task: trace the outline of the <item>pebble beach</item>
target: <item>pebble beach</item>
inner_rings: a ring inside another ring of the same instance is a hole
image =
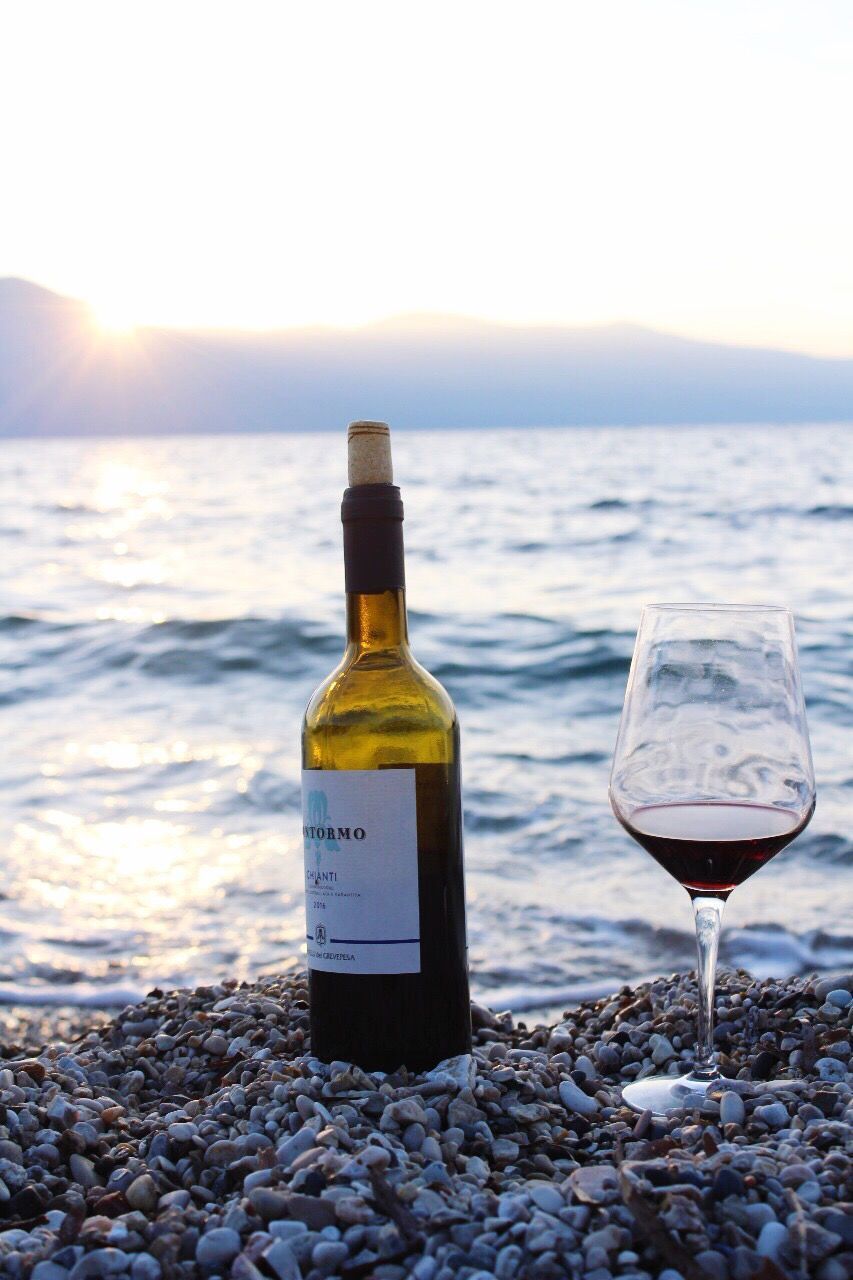
[[[759,982],[742,972],[724,972],[718,983],[716,1043],[727,1086],[700,1106],[661,1119],[632,1112],[621,1103],[620,1084],[659,1071],[683,1072],[693,1053],[696,996],[694,975],[678,974],[572,1008],[553,1026],[529,1026],[504,1012],[473,1006],[474,1052],[420,1075],[371,1073],[346,1063],[321,1064],[310,1053],[305,975],[163,993],[159,990],[71,1042],[8,1044],[0,1068],[0,1273],[14,1280],[78,1280],[105,1276],[143,1280],[220,1276],[239,1280],[323,1280],[330,1277],[375,1277],[379,1280],[509,1280],[513,1277],[660,1280],[770,1280],[782,1276],[845,1280],[853,1267],[851,1199],[851,974]],[[38,1036],[46,1024],[38,1019],[18,1026],[19,1036]]]

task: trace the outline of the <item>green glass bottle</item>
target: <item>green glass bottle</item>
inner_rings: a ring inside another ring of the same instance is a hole
[[[352,423],[348,435],[350,485],[342,505],[347,599],[347,647],[342,661],[313,695],[305,715],[302,737],[307,939],[310,990],[312,1051],[322,1060],[352,1061],[367,1069],[428,1068],[441,1060],[470,1050],[471,1038],[467,964],[458,724],[454,706],[442,686],[414,660],[408,643],[403,566],[402,501],[392,481],[389,429],[382,423]]]

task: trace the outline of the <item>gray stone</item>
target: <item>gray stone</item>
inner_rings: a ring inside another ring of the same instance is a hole
[[[561,1101],[567,1110],[585,1116],[590,1116],[599,1111],[599,1102],[585,1094],[572,1080],[568,1079],[562,1081],[559,1086],[559,1094]]]
[[[290,1197],[286,1192],[262,1186],[253,1188],[248,1195],[249,1202],[260,1217],[266,1221],[270,1221],[283,1218],[288,1214]]]
[[[790,1118],[786,1108],[782,1102],[774,1102],[766,1105],[757,1106],[753,1114],[757,1119],[761,1120],[772,1129],[777,1129],[790,1125]]]
[[[723,1125],[730,1124],[742,1125],[745,1118],[745,1107],[741,1096],[734,1091],[726,1090],[720,1100],[720,1120]]]
[[[569,1184],[575,1197],[585,1205],[597,1205],[615,1201],[618,1197],[618,1175],[615,1169],[606,1165],[586,1165],[575,1169],[570,1176]]]
[[[233,1261],[231,1269],[231,1280],[265,1280],[264,1276],[258,1269],[246,1254],[242,1253]]]
[[[754,1234],[758,1235],[761,1229],[766,1223],[776,1221],[776,1217],[772,1208],[767,1203],[760,1202],[746,1205],[744,1209],[744,1213]]]
[[[449,1127],[460,1127],[470,1124],[474,1124],[483,1119],[483,1115],[474,1104],[458,1097],[452,1100],[448,1108],[448,1115]]]
[[[676,1052],[668,1038],[662,1035],[652,1035],[649,1040],[649,1044],[652,1049],[652,1061],[657,1066],[662,1066],[677,1056]]]
[[[387,1131],[399,1128],[405,1128],[408,1124],[419,1123],[426,1127],[427,1118],[422,1106],[413,1098],[406,1098],[398,1101],[390,1102],[385,1108],[381,1117],[379,1126],[381,1131]]]
[[[301,1154],[315,1145],[316,1133],[313,1128],[306,1126],[299,1130],[291,1137],[285,1140],[276,1149],[276,1159],[279,1165],[286,1168]]]
[[[818,1269],[816,1273],[817,1280],[850,1280],[850,1276],[849,1255],[847,1264],[840,1258],[830,1258],[824,1261]]]
[[[160,1208],[166,1208],[170,1207],[185,1208],[189,1205],[191,1197],[189,1192],[185,1190],[181,1189],[166,1193],[160,1197],[158,1204]]]
[[[167,1134],[173,1141],[180,1142],[190,1142],[196,1132],[195,1126],[189,1123],[181,1122],[176,1122],[168,1126]]]
[[[619,1249],[623,1239],[622,1229],[611,1223],[611,1224],[589,1233],[582,1242],[585,1250],[596,1248],[603,1249],[606,1254],[614,1253]]]
[[[125,1196],[131,1208],[145,1213],[149,1213],[156,1208],[159,1197],[159,1191],[152,1177],[148,1174],[144,1174],[134,1179],[125,1192]]]
[[[838,974],[827,976],[816,983],[814,989],[815,999],[822,1002],[835,990],[853,991],[853,974]]]
[[[463,1054],[444,1060],[431,1070],[425,1073],[426,1079],[459,1089],[467,1087],[473,1089],[476,1078],[476,1064],[472,1054]]]
[[[499,1198],[497,1214],[498,1218],[512,1222],[527,1222],[530,1216],[528,1208],[523,1197],[509,1193],[503,1193]]]
[[[86,1188],[98,1186],[103,1186],[103,1180],[95,1171],[93,1162],[84,1156],[75,1153],[70,1156],[69,1163],[70,1172],[75,1182]]]
[[[47,1109],[47,1114],[51,1119],[56,1121],[61,1128],[66,1129],[72,1127],[79,1118],[79,1111],[59,1093],[51,1102]]]
[[[426,1131],[423,1123],[414,1123],[407,1126],[403,1133],[403,1144],[407,1151],[411,1152],[420,1151],[426,1136]]]
[[[621,1055],[618,1049],[614,1045],[606,1044],[601,1044],[596,1053],[596,1057],[600,1070],[605,1074],[610,1074],[618,1072],[621,1062]]]
[[[292,1218],[298,1219],[306,1224],[310,1230],[320,1231],[335,1224],[335,1208],[332,1201],[318,1198],[309,1195],[292,1193],[282,1197],[286,1203],[286,1209]],[[265,1191],[269,1194],[268,1189],[260,1188],[255,1194]]]
[[[42,1260],[35,1265],[31,1274],[31,1280],[68,1280],[68,1271],[65,1267],[59,1266],[49,1260]]]
[[[725,1256],[715,1250],[705,1250],[697,1254],[695,1259],[699,1266],[714,1280],[728,1280],[728,1265]]]
[[[241,1248],[240,1236],[232,1228],[220,1227],[211,1229],[199,1238],[196,1248],[196,1260],[200,1266],[218,1270],[224,1267],[236,1257]]]
[[[842,1239],[840,1235],[829,1231],[814,1222],[806,1221],[801,1232],[805,1239],[805,1245],[806,1255],[810,1263],[814,1264],[819,1262],[838,1249],[842,1243]],[[797,1233],[801,1238],[799,1229]]]
[[[788,1236],[787,1228],[778,1222],[768,1222],[762,1228],[757,1240],[756,1249],[759,1256],[769,1258],[776,1262],[780,1262],[781,1250]]]
[[[100,1248],[85,1254],[78,1260],[70,1273],[69,1280],[89,1280],[94,1277],[100,1278],[120,1274],[126,1270],[130,1261],[127,1254],[120,1249],[112,1248]]]
[[[817,1060],[815,1066],[820,1079],[833,1082],[839,1082],[845,1080],[846,1070],[844,1064],[838,1059],[831,1057],[823,1057]]]
[[[565,1201],[555,1187],[545,1182],[531,1182],[527,1184],[526,1189],[532,1201],[543,1211],[555,1215],[565,1208]]]
[[[826,1002],[835,1006],[842,1010],[847,1008],[853,1000],[853,996],[850,991],[843,988],[838,988],[829,992],[826,997]]]
[[[141,1253],[134,1256],[131,1266],[131,1274],[132,1280],[160,1280],[162,1273],[161,1263],[154,1257],[147,1253]]]
[[[273,1270],[280,1280],[301,1280],[301,1272],[292,1248],[285,1240],[278,1238],[265,1251],[263,1256],[267,1264]]]
[[[226,1167],[239,1159],[242,1153],[241,1146],[236,1142],[226,1139],[221,1139],[212,1143],[207,1149],[205,1155],[205,1163],[214,1167]]]
[[[444,1202],[439,1194],[425,1187],[417,1196],[412,1204],[412,1211],[420,1216],[427,1217],[440,1212],[445,1208]]]
[[[311,1259],[314,1265],[325,1275],[331,1274],[347,1259],[349,1252],[347,1245],[342,1242],[324,1240],[317,1244],[312,1251]]]
[[[511,1280],[517,1273],[523,1258],[523,1251],[518,1245],[512,1244],[501,1249],[498,1253],[495,1269],[496,1280]]]
[[[853,1214],[839,1211],[833,1211],[825,1215],[822,1221],[825,1229],[840,1236],[846,1248],[853,1248]]]
[[[730,1259],[730,1268],[733,1280],[751,1280],[760,1263],[760,1259],[755,1251],[745,1246],[739,1245],[733,1249]]]
[[[308,1231],[306,1224],[300,1220],[280,1219],[271,1221],[267,1225],[267,1232],[275,1238],[291,1241],[296,1237],[305,1235]]]

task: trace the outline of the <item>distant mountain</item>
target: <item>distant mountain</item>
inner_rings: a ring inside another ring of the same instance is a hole
[[[383,417],[399,427],[517,425],[828,421],[853,419],[853,361],[694,341],[627,325],[592,327],[513,327],[456,317],[410,315],[350,331],[318,328],[274,332],[188,331],[144,327],[125,337],[100,333],[85,305],[20,279],[1,279],[0,284],[0,436],[84,435],[273,430],[321,430],[358,417]]]

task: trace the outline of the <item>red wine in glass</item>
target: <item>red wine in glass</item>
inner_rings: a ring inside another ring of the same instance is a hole
[[[692,901],[697,937],[697,1032],[692,1070],[681,1076],[642,1077],[623,1087],[623,1099],[631,1108],[664,1114],[697,1102],[725,1086],[715,1060],[713,1040],[714,974],[723,907],[730,893],[796,838],[809,822],[815,807],[815,786],[792,616],[779,607],[719,604],[647,605],[641,618],[614,756],[609,795],[615,814],[628,833],[686,889]]]
[[[715,801],[699,801],[688,803],[668,803],[637,808],[627,817],[616,815],[629,834],[692,894],[710,894],[725,897],[799,835],[811,818],[811,810],[804,816],[782,807]]]

